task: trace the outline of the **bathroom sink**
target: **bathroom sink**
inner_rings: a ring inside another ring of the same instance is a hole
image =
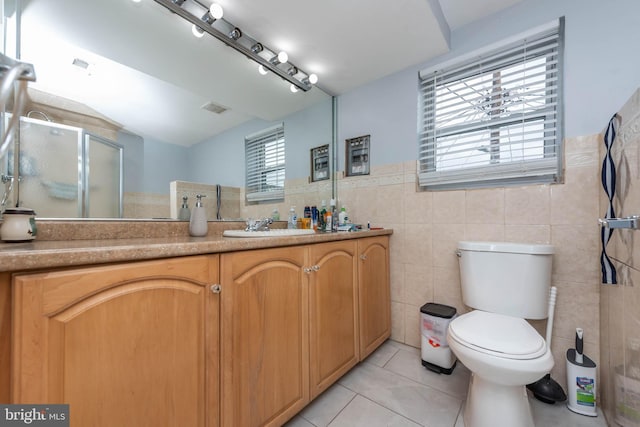
[[[273,229],[266,231],[256,231],[234,230],[225,230],[223,233],[223,237],[255,238],[262,237],[283,237],[301,235],[308,235],[315,234],[315,231],[311,229]]]

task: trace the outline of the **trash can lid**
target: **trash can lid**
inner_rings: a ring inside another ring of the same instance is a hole
[[[451,318],[455,316],[457,311],[455,307],[445,305],[436,303],[427,303],[421,307],[421,313],[443,318]]]

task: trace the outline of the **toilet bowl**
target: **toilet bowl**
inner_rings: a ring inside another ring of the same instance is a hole
[[[537,381],[554,367],[554,358],[543,337],[524,319],[543,319],[547,317],[548,301],[551,278],[552,246],[496,242],[458,242],[458,254],[460,266],[462,299],[465,304],[474,310],[459,316],[450,323],[447,332],[447,338],[451,351],[472,372],[463,418],[465,427],[535,427],[525,385]]]
[[[543,338],[523,319],[475,310],[452,321],[448,328],[447,339],[451,350],[472,373],[463,419],[466,427],[534,427],[525,385],[538,380],[551,370],[554,365],[553,357]]]

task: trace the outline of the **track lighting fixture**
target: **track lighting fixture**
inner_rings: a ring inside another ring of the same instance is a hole
[[[302,78],[302,82],[307,84],[314,85],[317,83],[318,79],[317,75],[312,73],[307,77],[303,79]]]
[[[258,42],[259,43],[255,43],[251,48],[251,51],[255,54],[257,54],[263,51],[263,49],[264,49],[262,44]]]
[[[270,61],[269,61],[272,65],[277,66],[278,64],[285,63],[288,61],[288,55],[286,52],[282,51],[270,59]]]
[[[199,0],[153,0],[178,15],[192,24],[192,31],[193,35],[200,38],[206,33],[214,37],[258,63],[260,74],[266,74],[270,71],[291,83],[291,89],[307,91],[311,89],[313,84],[317,83],[317,76],[304,71],[290,62],[286,52],[272,53],[276,51],[269,48],[246,34],[229,22],[223,19],[223,8],[215,2],[208,8]],[[269,60],[269,54],[274,55]],[[194,10],[201,10],[194,14]]]
[[[237,28],[235,28],[229,32],[229,37],[234,40],[236,40],[240,39],[241,36],[242,38],[242,33],[240,29],[236,27]]]

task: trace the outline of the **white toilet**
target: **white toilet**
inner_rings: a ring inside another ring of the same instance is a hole
[[[525,319],[545,319],[548,315],[548,302],[551,278],[553,246],[547,245],[484,242],[458,242],[458,251],[461,279],[462,301],[469,307],[475,310],[457,317],[449,325],[447,337],[450,348],[460,361],[472,372],[464,415],[464,427],[534,427],[525,385],[536,381],[552,370],[554,363],[553,356],[544,339]]]

